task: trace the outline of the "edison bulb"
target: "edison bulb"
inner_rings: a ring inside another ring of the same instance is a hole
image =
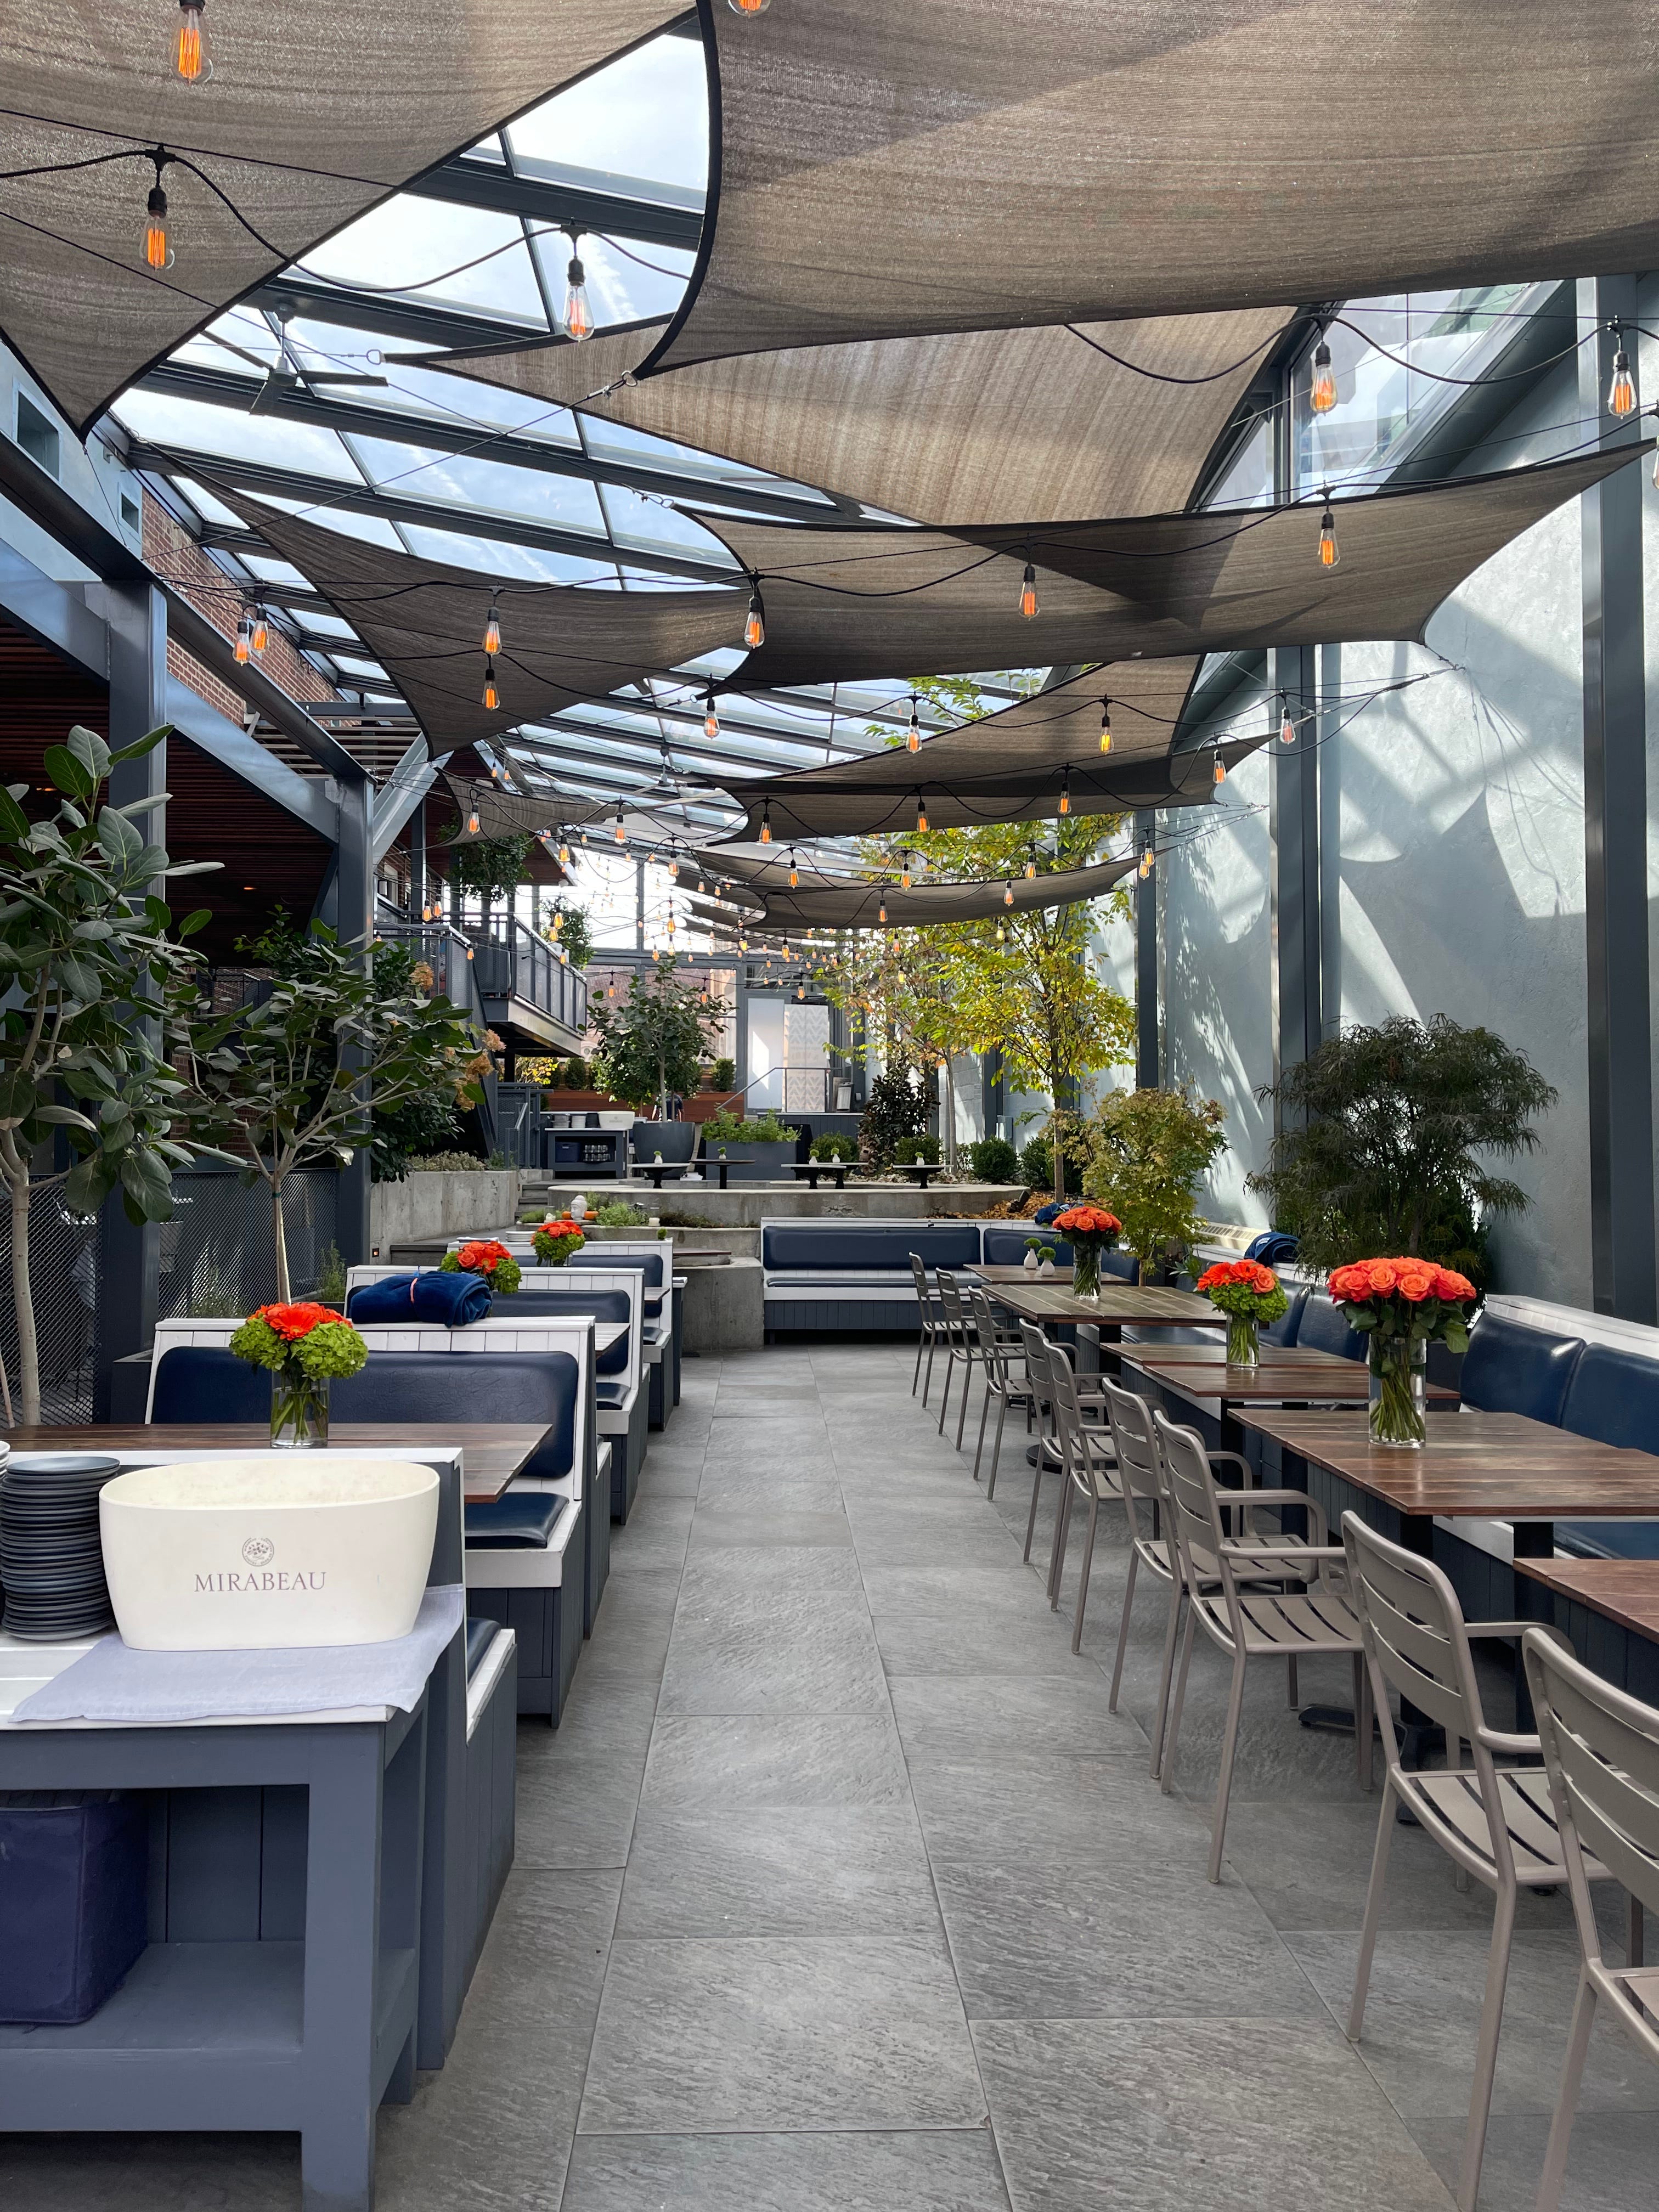
[[[566,334],[572,341],[581,342],[592,337],[594,324],[585,278],[585,271],[580,257],[573,253],[568,269],[568,287],[564,303],[563,319]]]
[[[1319,542],[1319,559],[1321,566],[1329,570],[1338,565],[1340,558],[1334,515],[1328,506],[1322,517]]]
[[[1039,611],[1036,588],[1036,574],[1033,562],[1027,561],[1024,569],[1021,591],[1018,602],[1018,611],[1021,617],[1028,619],[1034,618]]]
[[[143,242],[145,262],[151,270],[160,270],[171,267],[174,258],[167,228],[168,203],[166,192],[158,180],[148,195]]]
[[[487,654],[493,655],[500,652],[501,647],[501,634],[497,611],[492,603],[482,642]]]
[[[751,591],[744,634],[744,646],[750,650],[758,649],[764,642],[765,633],[763,603],[759,591],[757,587]]]
[[[204,25],[203,0],[180,0],[180,18],[175,40],[174,66],[176,76],[187,85],[195,86],[207,82],[213,76],[213,64],[210,55],[208,34]]]
[[[1335,406],[1337,397],[1336,385],[1329,346],[1322,340],[1314,351],[1309,403],[1315,414],[1326,414]]]
[[[1621,419],[1632,413],[1636,406],[1636,390],[1627,353],[1621,346],[1614,354],[1607,404],[1608,412]]]

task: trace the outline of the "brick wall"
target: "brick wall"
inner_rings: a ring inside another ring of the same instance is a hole
[[[178,520],[146,489],[143,501],[143,550],[144,560],[228,641],[234,641],[244,605],[228,579]],[[292,698],[301,702],[328,701],[338,695],[283,633],[272,627],[270,643],[260,664],[264,673]],[[243,722],[246,705],[238,692],[169,638],[167,648],[168,672],[234,722]]]

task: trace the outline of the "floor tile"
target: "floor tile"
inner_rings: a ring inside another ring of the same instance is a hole
[[[698,2136],[579,2136],[576,2144],[562,2212],[1010,2212],[991,2135],[982,2128],[959,2131],[763,2134]]]
[[[701,1503],[690,1531],[690,1541],[696,1549],[767,1547],[850,1547],[854,1539],[844,1511],[810,1510],[787,1506],[733,1508]]]
[[[746,1602],[718,1602],[699,1610],[683,1603],[665,1669],[659,1708],[663,1714],[887,1713],[887,1684],[867,1613],[836,1593],[771,1593],[760,1585]]]
[[[1146,1741],[1137,1724],[1127,1715],[1108,1711],[1108,1686],[1097,1670],[1092,1680],[1071,1673],[1024,1678],[908,1677],[890,1683],[895,1715],[908,1760],[964,1756],[994,1758],[999,1751],[1142,1752]]]
[[[641,1803],[648,1809],[714,1810],[743,1807],[799,1808],[817,1805],[907,1804],[911,1801],[907,1771],[892,1720],[883,1716],[783,1717],[687,1717],[659,1715],[647,1762]]]
[[[635,1832],[618,1923],[618,1933],[629,1938],[866,1936],[887,1929],[939,1929],[939,1909],[921,1833],[912,1808],[899,1802],[859,1806],[820,1805],[798,1809],[744,1807],[740,1814],[647,1812]]]

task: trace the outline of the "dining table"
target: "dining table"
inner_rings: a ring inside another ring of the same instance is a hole
[[[1140,1390],[1171,1419],[1198,1426],[1212,1447],[1243,1451],[1248,1442],[1235,1419],[1240,1407],[1255,1406],[1322,1406],[1365,1405],[1370,1381],[1366,1364],[1312,1347],[1262,1346],[1257,1364],[1229,1364],[1221,1347],[1137,1344],[1119,1346],[1125,1385]],[[1439,1413],[1457,1408],[1461,1395],[1455,1387],[1431,1382],[1425,1387],[1429,1407]]]
[[[466,1503],[487,1502],[498,1498],[538,1449],[547,1431],[536,1423],[461,1424],[362,1423],[332,1421],[328,1448],[355,1452],[381,1451],[390,1456],[454,1446],[461,1449],[463,1497]],[[182,1456],[216,1453],[246,1455],[270,1449],[268,1423],[39,1425],[8,1430],[3,1437],[13,1453],[73,1451],[126,1456],[142,1453],[148,1461],[175,1454]]]
[[[1437,1522],[1509,1522],[1516,1571],[1512,1600],[1482,1602],[1480,1617],[1549,1620],[1553,1603],[1526,1563],[1553,1561],[1556,1521],[1621,1520],[1659,1515],[1659,1456],[1600,1441],[1518,1414],[1466,1409],[1430,1419],[1422,1447],[1404,1449],[1372,1441],[1366,1412],[1264,1406],[1237,1410],[1238,1426],[1261,1437],[1265,1467],[1288,1487],[1304,1488],[1325,1508],[1334,1537],[1343,1512],[1353,1507],[1409,1552],[1433,1559]],[[1530,1729],[1532,1709],[1516,1651],[1516,1728]]]
[[[1041,1327],[1070,1323],[1100,1327],[1103,1338],[1117,1339],[1124,1325],[1164,1327],[1225,1327],[1228,1318],[1206,1298],[1163,1285],[1139,1285],[1104,1277],[1095,1297],[1079,1296],[1067,1278],[1037,1279],[1020,1267],[975,1264],[963,1272],[984,1284],[999,1304]]]

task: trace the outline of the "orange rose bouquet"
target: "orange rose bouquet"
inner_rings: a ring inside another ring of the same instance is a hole
[[[1289,1300],[1274,1271],[1261,1263],[1248,1258],[1212,1265],[1199,1279],[1195,1288],[1228,1316],[1227,1358],[1230,1364],[1253,1366],[1259,1363],[1259,1328],[1279,1320],[1288,1309]]]
[[[228,1347],[235,1357],[271,1371],[271,1442],[273,1448],[305,1448],[326,1445],[328,1431],[328,1391],[330,1380],[358,1373],[367,1360],[367,1346],[356,1328],[331,1308],[311,1301],[264,1305],[244,1321],[230,1338]]]
[[[460,1245],[457,1251],[446,1253],[439,1266],[443,1273],[467,1272],[479,1275],[487,1284],[493,1293],[511,1294],[519,1289],[522,1274],[520,1263],[498,1240],[471,1240]]]
[[[1370,1431],[1373,1441],[1401,1448],[1420,1448],[1425,1438],[1426,1347],[1431,1341],[1443,1341],[1455,1353],[1468,1349],[1468,1310],[1478,1293],[1466,1277],[1413,1255],[1358,1261],[1333,1271],[1328,1287],[1352,1328],[1366,1335],[1370,1379]]]
[[[586,1239],[582,1225],[572,1217],[548,1218],[532,1232],[532,1243],[537,1261],[544,1266],[562,1266],[585,1244]]]
[[[1122,1226],[1117,1217],[1096,1205],[1082,1203],[1069,1206],[1054,1217],[1051,1225],[1073,1249],[1073,1291],[1079,1297],[1097,1300],[1101,1254],[1114,1246]]]

